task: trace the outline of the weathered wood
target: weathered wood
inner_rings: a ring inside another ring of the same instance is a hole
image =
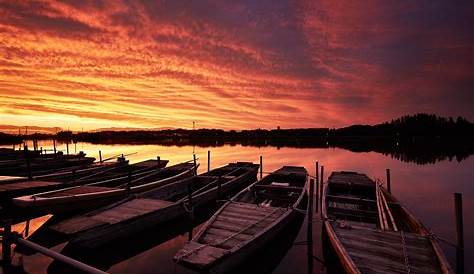
[[[452,273],[444,257],[440,252],[435,241],[418,221],[387,191],[364,175],[351,172],[335,172],[329,177],[324,196],[323,216],[333,218],[324,222],[330,242],[333,246],[341,262],[347,273],[424,273]],[[404,231],[399,233],[398,222],[402,222]],[[378,218],[380,222],[379,228],[373,225]],[[396,206],[396,210],[392,212],[390,206]],[[354,221],[346,221],[350,218]],[[373,211],[374,207],[378,211]],[[354,222],[359,218],[358,222]]]
[[[209,220],[186,246],[177,253],[174,259],[182,264],[214,273],[227,272],[244,259],[273,239],[297,212],[291,208],[300,206],[306,187],[306,170],[292,167],[285,167],[280,170],[267,176],[263,179],[254,183],[254,185],[240,192],[216,212],[213,217]],[[254,187],[260,184],[266,186],[274,182],[281,183],[290,181],[292,186],[287,187],[278,185],[277,188],[260,187]],[[275,189],[282,192],[280,196],[270,195],[265,192],[275,192]],[[278,206],[270,206],[272,202],[270,196],[277,199]],[[295,190],[299,190],[295,197],[290,196]],[[265,189],[265,191],[257,191],[257,189]],[[262,203],[266,206],[258,206]],[[285,195],[287,200],[282,199]]]

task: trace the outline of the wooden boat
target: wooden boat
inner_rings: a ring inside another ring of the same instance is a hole
[[[178,263],[208,273],[226,273],[237,266],[264,247],[278,235],[290,222],[297,214],[306,194],[307,172],[305,168],[301,167],[285,166],[240,192],[218,210],[214,215],[186,245],[175,255],[174,260]]]
[[[229,164],[206,173],[166,185],[145,193],[133,196],[116,203],[82,215],[77,216],[59,223],[50,228],[62,234],[70,235],[82,232],[79,236],[69,243],[78,247],[94,248],[115,240],[140,233],[161,223],[189,214],[193,208],[198,207],[218,198],[233,190],[237,191],[256,179],[258,164],[240,162]]]
[[[426,228],[392,195],[380,185],[363,174],[341,171],[343,172],[333,172],[324,188],[322,213],[324,218],[324,228],[331,244],[341,263],[347,273],[453,273],[438,243]]]
[[[94,183],[57,190],[19,197],[13,199],[13,204],[21,208],[28,208],[50,214],[63,213],[68,211],[88,209],[108,204],[112,202],[123,198],[129,195],[144,192],[176,181],[193,175],[195,171],[195,166],[191,163],[182,163],[170,167],[151,170],[145,170],[140,172],[130,173],[130,177],[127,175]]]
[[[5,205],[9,205],[12,198],[47,191],[62,189],[99,182],[113,182],[113,179],[127,177],[129,172],[133,174],[147,171],[151,172],[159,168],[165,167],[168,162],[167,160],[148,160],[129,165],[127,160],[123,159],[119,159],[115,162],[108,162],[96,163],[83,167],[79,167],[71,169],[62,169],[55,173],[33,177],[31,181],[24,177],[12,178],[5,178],[0,183],[0,204]]]
[[[19,160],[4,161],[0,163],[0,175],[9,176],[22,176],[26,177],[30,171],[33,176],[43,175],[49,173],[54,172],[55,170],[67,167],[77,167],[84,166],[92,164],[96,159],[92,157],[86,157],[84,153],[72,156],[55,158],[40,158],[30,159],[29,163],[25,159]]]

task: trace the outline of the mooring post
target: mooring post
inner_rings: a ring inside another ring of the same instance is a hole
[[[54,154],[55,159],[57,155],[55,154],[57,153],[56,148],[56,142],[54,138],[53,140],[53,144]]]
[[[454,193],[455,212],[456,228],[457,247],[456,252],[456,273],[460,274],[464,274],[464,243],[463,222],[463,218],[462,197],[462,193]]]
[[[313,229],[312,225],[313,221],[313,203],[314,186],[315,182],[314,179],[310,179],[309,199],[308,204],[307,228],[307,242],[308,268],[310,271],[313,267],[313,233]]]
[[[208,157],[207,170],[209,173],[210,169],[210,163],[211,159],[210,156],[211,158],[210,154],[210,150],[208,150]]]
[[[260,179],[262,179],[263,175],[263,157],[264,156],[260,155]]]
[[[314,189],[315,181],[314,179],[310,179],[309,192],[309,196],[308,194],[309,199],[308,206],[308,222],[310,222],[312,221],[313,211],[313,207]]]
[[[28,147],[25,143],[24,148],[24,154],[27,167],[27,175],[29,180],[32,180],[32,173],[30,159],[29,154]]]
[[[390,169],[386,169],[386,174],[387,186],[387,190],[390,194],[391,192],[391,180]]]
[[[317,160],[316,162],[316,166],[315,171],[316,171],[315,175],[315,179],[316,197],[316,203],[315,208],[316,214],[319,210],[319,201],[320,197],[319,192],[319,164]]]
[[[161,157],[159,156],[157,156],[157,164],[158,170],[161,166]]]
[[[5,220],[4,223],[4,229],[2,241],[2,259],[3,265],[7,266],[11,264],[11,237],[12,239],[11,230],[11,220]]]
[[[132,178],[132,170],[130,166],[128,169],[128,174],[127,187],[127,191],[129,194],[131,190]]]
[[[324,166],[321,166],[321,175],[319,189],[320,187],[320,195],[319,193],[320,197],[320,208],[322,209],[323,194],[324,182]],[[322,218],[322,215],[321,216]]]
[[[75,184],[76,175],[76,171],[74,168],[72,171],[72,179],[71,179],[73,184]]]
[[[29,218],[26,222],[24,234],[25,236],[25,238],[29,236],[30,221]]]
[[[100,163],[104,162],[102,161],[102,157],[101,150],[99,150],[99,159]]]
[[[192,192],[192,187],[190,182],[187,186],[188,190],[188,204],[189,216],[192,222],[194,219],[193,209]]]
[[[77,154],[77,142],[74,142],[74,153]]]
[[[66,147],[67,155],[69,155],[69,141],[66,142]]]
[[[194,175],[197,175],[197,167],[196,154],[193,154],[194,169]]]
[[[217,199],[220,199],[221,195],[221,175],[219,175],[217,183]]]

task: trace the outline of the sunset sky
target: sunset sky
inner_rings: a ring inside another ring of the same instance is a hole
[[[425,112],[448,116],[463,116],[474,121],[474,1],[373,1],[336,1],[332,0],[312,1],[257,0],[253,1],[92,1],[0,1],[0,124],[58,127],[87,130],[106,127],[173,127],[190,128],[195,120],[197,127],[218,128],[337,127],[358,123],[376,123],[402,115]]]

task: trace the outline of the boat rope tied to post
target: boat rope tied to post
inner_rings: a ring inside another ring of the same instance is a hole
[[[403,231],[401,230],[400,229],[401,236],[402,246],[404,258],[404,263],[406,268],[407,274],[410,274],[411,272],[410,266],[409,263],[409,258],[407,252],[406,244],[405,239],[405,235]]]

